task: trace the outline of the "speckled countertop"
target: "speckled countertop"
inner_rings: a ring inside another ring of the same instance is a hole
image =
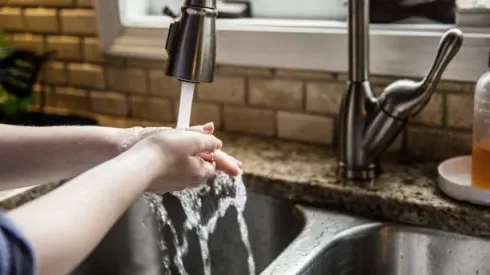
[[[225,146],[224,150],[243,161],[245,176],[244,180],[250,190],[296,201],[349,212],[361,215],[432,227],[472,235],[490,237],[490,208],[481,207],[455,201],[447,198],[436,187],[436,162],[424,161],[400,161],[401,157],[391,156],[383,164],[384,173],[376,180],[371,182],[355,182],[339,180],[336,176],[336,164],[335,151],[330,148],[306,145],[275,140],[249,137],[221,133],[217,135],[224,141]],[[51,184],[0,193],[0,207],[11,209],[52,189],[59,184]]]

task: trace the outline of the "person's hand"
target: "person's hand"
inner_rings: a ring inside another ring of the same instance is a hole
[[[199,154],[200,157],[210,162],[214,162],[217,168],[231,176],[236,176],[242,173],[241,167],[242,163],[219,149],[214,154],[204,153]],[[120,151],[125,151],[132,147],[135,144],[149,136],[162,131],[172,130],[172,128],[166,127],[148,127],[144,128],[140,127],[135,127],[133,128],[125,129],[123,137],[124,141],[121,142]],[[212,135],[214,132],[214,124],[211,122],[203,125],[192,126],[185,130]]]
[[[200,133],[195,131],[175,130],[164,130],[149,136],[138,142],[128,150],[143,150],[156,157],[157,161],[154,164],[158,172],[156,177],[148,191],[153,192],[165,192],[174,191],[196,186],[205,182],[209,179],[215,176],[216,169],[212,163],[198,156],[201,154],[211,154],[222,147],[222,142],[212,135]]]
[[[198,155],[205,160],[212,162],[215,162],[217,169],[218,169],[232,176],[236,176],[242,173],[241,167],[243,163],[229,155],[221,150],[217,150],[212,154],[206,153],[202,153]],[[205,134],[213,134],[215,129],[214,128],[214,124],[211,122],[204,125],[193,126],[187,129],[189,131],[193,131]]]

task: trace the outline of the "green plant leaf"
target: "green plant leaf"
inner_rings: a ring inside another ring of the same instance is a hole
[[[30,96],[19,100],[19,107],[22,112],[24,110],[31,105],[35,103],[36,99],[35,99],[34,95],[31,94]]]
[[[16,66],[21,67],[32,69],[34,68],[34,65],[30,62],[20,59],[15,59],[14,64],[15,62]]]
[[[9,42],[5,33],[6,32],[4,32],[0,30],[0,48],[5,48],[7,49],[11,47],[10,43]],[[8,53],[7,51],[0,51],[0,58],[4,58]]]
[[[5,32],[0,30],[0,47],[7,48],[11,47],[10,46],[10,44],[6,36]]]
[[[4,103],[9,99],[9,94],[7,93],[2,85],[0,85],[0,106]]]
[[[32,93],[29,97],[21,98],[16,97],[18,96],[12,95],[7,93],[4,88],[0,84],[0,112],[8,116],[14,115],[21,112],[26,111],[27,107],[36,102],[36,97]]]
[[[2,110],[4,114],[9,115],[13,115],[21,111],[22,110],[20,106],[19,101],[14,97],[9,97],[9,99],[3,104],[2,105]]]

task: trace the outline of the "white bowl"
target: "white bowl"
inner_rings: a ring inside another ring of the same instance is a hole
[[[480,188],[471,186],[471,156],[461,156],[449,159],[441,163],[438,167],[438,184],[441,190],[447,195],[457,200],[481,205],[490,206],[490,190]]]

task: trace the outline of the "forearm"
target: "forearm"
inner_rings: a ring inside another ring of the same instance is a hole
[[[145,152],[136,150],[127,152],[90,170],[48,194],[23,206],[10,212],[9,216],[31,242],[36,252],[38,267],[38,274],[43,275],[67,274],[83,260],[96,246],[116,221],[147,187],[157,174],[156,167],[157,156],[149,151]]]
[[[15,126],[0,124],[0,189],[14,188],[52,182],[75,176],[103,162],[116,156],[119,152],[119,145],[128,131],[121,129],[104,127],[86,126],[33,127]]]

